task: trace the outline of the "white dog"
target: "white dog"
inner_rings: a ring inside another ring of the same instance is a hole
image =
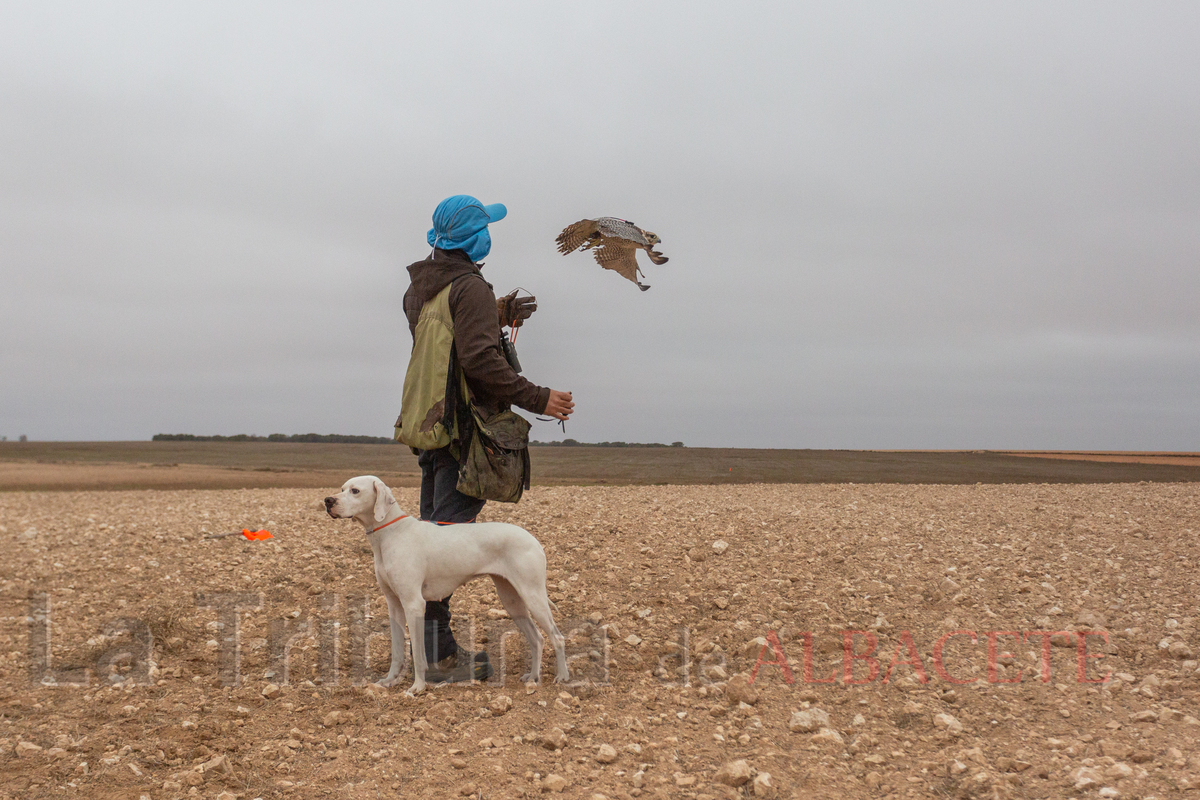
[[[362,524],[373,551],[376,579],[388,605],[391,639],[391,669],[378,685],[391,686],[398,682],[403,658],[403,624],[407,622],[414,664],[414,683],[406,693],[411,695],[424,691],[427,666],[423,632],[423,620],[426,600],[440,600],[474,577],[491,576],[500,600],[529,645],[530,671],[521,680],[539,682],[544,639],[530,617],[549,634],[557,659],[556,682],[569,680],[563,637],[553,619],[546,589],[546,559],[542,546],[528,531],[511,524],[497,522],[439,525],[402,514],[389,488],[375,476],[360,476],[346,482],[339,493],[324,499],[326,511],[333,518],[353,518]]]

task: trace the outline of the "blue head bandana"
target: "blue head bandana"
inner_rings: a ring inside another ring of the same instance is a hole
[[[503,219],[508,211],[503,204],[484,205],[476,198],[466,195],[456,195],[443,200],[437,207],[433,215],[433,226],[427,234],[427,241],[433,247],[447,250],[460,249],[464,250],[472,262],[478,262],[490,253],[491,241],[488,224]]]

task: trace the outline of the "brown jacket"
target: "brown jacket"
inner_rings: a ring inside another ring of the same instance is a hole
[[[448,300],[454,327],[455,349],[476,405],[487,419],[511,404],[536,414],[544,413],[551,389],[537,386],[515,372],[504,357],[499,346],[501,332],[496,301],[491,286],[463,251],[437,249],[430,256],[409,266],[411,284],[404,296],[404,310],[413,336],[422,306],[453,281]]]

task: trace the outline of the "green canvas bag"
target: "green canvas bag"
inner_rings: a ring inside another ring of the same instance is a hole
[[[530,423],[512,410],[502,411],[485,422],[472,406],[470,440],[460,460],[457,489],[464,494],[481,499],[517,503],[530,484],[530,462],[528,450]]]
[[[395,424],[394,438],[416,451],[439,449],[451,444],[457,437],[454,428],[454,416],[446,412],[448,389],[457,376],[461,384],[460,391],[466,393],[465,380],[452,369],[454,325],[449,308],[450,283],[422,307],[414,333],[414,342],[404,381],[401,413]]]

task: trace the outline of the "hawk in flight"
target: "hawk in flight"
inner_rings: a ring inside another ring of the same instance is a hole
[[[651,261],[658,266],[670,260],[652,247],[661,241],[656,234],[642,229],[630,221],[612,217],[602,217],[595,219],[585,219],[568,226],[555,238],[559,252],[565,255],[577,249],[582,250],[594,249],[594,258],[601,267],[613,270],[634,283],[643,291],[651,288],[637,280],[640,272],[636,259],[636,251],[641,248],[646,251]]]

